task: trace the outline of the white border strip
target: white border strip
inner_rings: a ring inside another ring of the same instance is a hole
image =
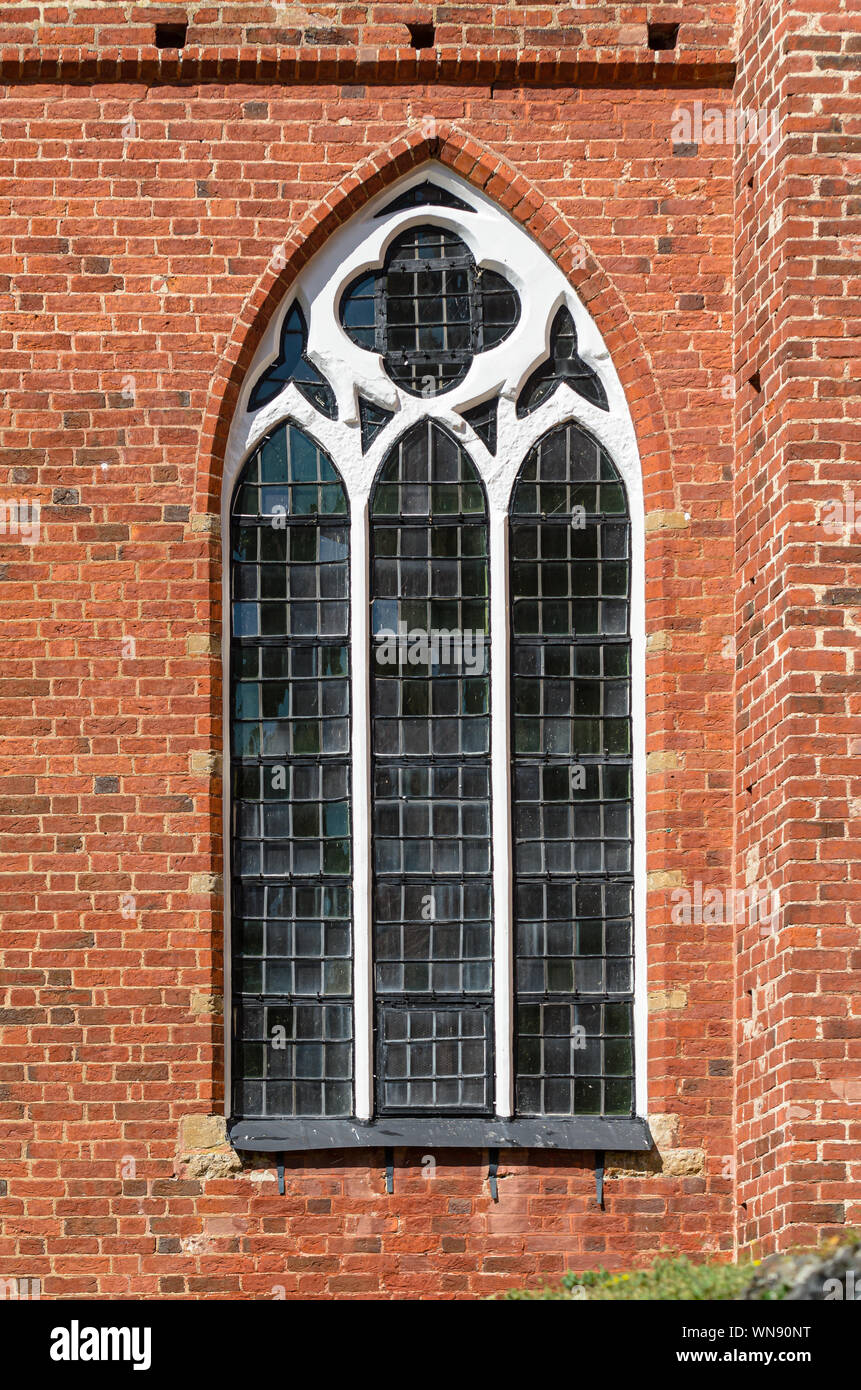
[[[350,539],[351,607],[351,660],[352,682],[351,698],[352,758],[351,815],[353,856],[354,1066],[354,1113],[358,1120],[371,1120],[374,1110],[373,1010],[374,998],[373,961],[371,930],[373,917],[371,856],[371,815],[372,809],[370,703],[370,615],[368,598],[369,544],[368,504],[366,499],[351,517]]]
[[[493,874],[494,1004],[496,1092],[495,1112],[498,1117],[507,1118],[514,1116],[513,1021],[514,982],[513,959],[513,868],[511,851],[511,781],[509,671],[509,609],[508,518],[497,511],[492,514],[489,521],[490,577],[491,727],[491,795]]]

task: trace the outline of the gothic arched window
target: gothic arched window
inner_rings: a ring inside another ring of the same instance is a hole
[[[488,528],[484,487],[467,453],[439,424],[426,419],[400,439],[380,471],[370,498],[371,523],[373,934],[376,1017],[376,1091],[378,1112],[493,1113],[493,1053]]]
[[[350,795],[350,635],[348,593],[349,515],[344,485],[327,455],[296,425],[282,423],[264,437],[242,468],[231,508],[231,739],[233,994],[235,1056],[235,1110],[247,1116],[346,1116],[352,1113],[352,917]]]
[[[633,887],[630,594],[630,529],[625,489],[609,454],[579,426],[570,422],[554,429],[534,446],[518,474],[511,503],[510,594],[511,613],[513,821],[516,1024],[516,1107],[519,1114],[628,1114],[633,1108]]]
[[[231,429],[224,506],[232,632],[229,669],[231,874],[227,908],[233,967],[231,1136],[238,1147],[272,1149],[390,1145],[647,1149],[643,983],[643,522],[636,442],[622,388],[595,326],[556,266],[516,223],[453,173],[431,164],[373,199],[303,271],[257,348]]]

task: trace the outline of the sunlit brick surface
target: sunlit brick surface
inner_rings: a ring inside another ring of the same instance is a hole
[[[859,1222],[857,719],[858,531],[825,532],[821,508],[858,483],[857,265],[850,165],[861,19],[848,0],[684,5],[678,49],[651,53],[642,4],[433,6],[437,52],[416,53],[394,5],[212,5],[197,13],[182,51],[157,50],[147,7],[0,5],[1,425],[4,498],[42,503],[38,543],[0,534],[3,665],[0,1143],[0,1276],[42,1279],[42,1298],[125,1297],[472,1297],[579,1269],[647,1262],[662,1248],[702,1255],[757,1241],[758,1253]],[[221,550],[216,526],[227,429],[255,345],[302,263],[366,198],[430,156],[482,187],[557,259],[598,324],[628,397],[642,458],[646,514],[649,1106],[663,1161],[609,1155],[604,1212],[596,1206],[592,1154],[502,1153],[498,1204],[491,1202],[483,1152],[398,1153],[393,1195],[386,1195],[382,1152],[302,1156],[287,1164],[286,1194],[217,1144],[223,1101],[221,715]],[[780,151],[673,135],[679,104],[727,112],[734,106],[769,107],[782,120]],[[778,932],[750,920],[673,920],[673,892],[695,884],[780,889]]]

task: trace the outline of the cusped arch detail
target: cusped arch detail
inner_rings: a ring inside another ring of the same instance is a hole
[[[270,260],[242,307],[216,369],[199,447],[194,509],[197,514],[217,513],[229,430],[243,381],[268,323],[306,264],[337,229],[379,193],[414,169],[433,159],[454,171],[515,218],[556,263],[597,325],[621,382],[634,425],[646,491],[671,492],[668,476],[669,448],[665,412],[644,345],[617,287],[567,219],[549,204],[533,184],[498,155],[461,130],[438,121],[435,135],[426,136],[413,127],[360,163],[307,214],[283,243],[280,268]]]

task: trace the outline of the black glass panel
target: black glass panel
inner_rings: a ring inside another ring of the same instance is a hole
[[[383,1112],[419,1112],[428,1108],[461,1113],[487,1113],[492,1105],[492,873],[489,745],[488,532],[485,492],[466,452],[440,427],[426,420],[406,434],[385,461],[372,494],[371,529],[374,972],[377,1007],[378,1108]]]
[[[329,383],[306,356],[307,326],[301,309],[297,302],[287,312],[281,334],[278,357],[256,380],[250,396],[248,410],[256,410],[275,398],[289,382],[293,381],[300,393],[322,413],[334,419],[337,413],[335,395]]]
[[[496,399],[490,399],[461,412],[464,418],[483,442],[491,454],[496,454],[497,432],[497,415],[498,403]]]
[[[365,398],[360,396],[359,403],[360,424],[362,452],[366,453],[379,433],[393,417],[393,413]]]
[[[516,1027],[518,1060],[517,1105],[520,1114],[593,1115],[629,1115],[633,1113],[632,1005],[626,1001],[595,1003],[518,999]]]
[[[425,181],[401,194],[375,215],[377,217],[421,206],[444,206],[466,212],[474,211],[464,201],[444,188],[429,181]]]
[[[609,408],[604,388],[596,372],[581,359],[578,352],[576,327],[570,311],[563,305],[558,311],[551,326],[550,355],[528,378],[519,395],[516,406],[517,417],[523,417],[534,410],[553,394],[563,381],[581,396],[605,410]]]
[[[582,428],[570,423],[547,434],[530,452],[517,477],[510,512],[512,763],[516,1024],[516,1105],[520,1114],[631,1114],[633,1103],[633,859],[631,725],[630,528],[624,485],[609,455]]]
[[[502,342],[515,327],[520,313],[519,297],[513,287],[497,272],[477,267],[467,244],[452,231],[425,225],[406,230],[393,240],[381,271],[362,272],[345,291],[341,303],[341,322],[348,336],[361,347],[381,354],[389,376],[415,396],[434,396],[452,388],[465,377],[475,355]]]
[[[345,1116],[352,1112],[352,873],[350,765],[349,537],[346,493],[329,458],[297,426],[284,423],[265,438],[245,464],[234,494],[231,519],[231,705],[232,907],[234,1042],[234,1112],[244,1117]]]
[[[381,1003],[378,1007],[378,1092],[380,1113],[488,1113],[492,1104],[492,1006],[400,1007]]]

